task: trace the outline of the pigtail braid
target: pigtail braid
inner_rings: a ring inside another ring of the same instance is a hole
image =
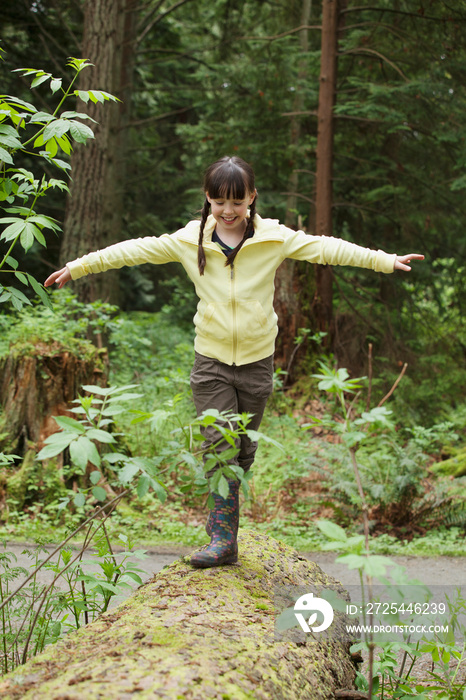
[[[206,197],[203,207],[201,211],[201,216],[199,236],[198,245],[198,267],[200,275],[203,276],[206,264],[206,259],[205,252],[203,246],[203,237],[205,225],[210,212],[210,203]]]
[[[230,252],[227,258],[225,265],[233,266],[233,264],[237,254],[242,247],[244,243],[247,239],[253,235],[254,231],[254,220],[256,212],[256,207],[257,193],[250,207],[250,213],[246,228],[242,239],[238,245]]]

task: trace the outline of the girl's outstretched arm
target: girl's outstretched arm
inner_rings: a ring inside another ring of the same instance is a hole
[[[409,254],[402,256],[397,256],[395,262],[394,266],[394,270],[412,271],[409,263],[413,260],[423,260],[425,255],[417,254]]]
[[[65,267],[53,273],[45,280],[44,285],[46,287],[50,286],[56,282],[61,289],[67,282],[71,280],[71,275],[67,267]]]

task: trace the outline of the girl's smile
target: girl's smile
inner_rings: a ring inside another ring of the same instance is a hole
[[[246,220],[249,206],[251,205],[257,193],[255,192],[243,199],[210,198],[209,193],[205,194],[211,206],[211,212],[217,224],[216,228],[218,234],[225,243],[234,247],[242,240],[246,226]]]

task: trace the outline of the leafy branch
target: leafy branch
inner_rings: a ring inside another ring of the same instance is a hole
[[[36,242],[46,248],[47,243],[43,231],[47,229],[55,233],[61,230],[58,222],[51,217],[37,213],[35,207],[39,199],[55,188],[68,192],[67,183],[59,179],[42,177],[36,178],[32,172],[15,166],[15,156],[22,153],[39,158],[65,172],[69,171],[71,167],[68,161],[56,156],[60,149],[68,158],[73,150],[72,143],[84,144],[95,136],[92,129],[80,120],[96,121],[83,112],[71,111],[59,112],[70,97],[77,97],[86,103],[90,101],[94,102],[117,101],[116,97],[103,91],[73,89],[79,74],[92,64],[85,59],[70,58],[67,65],[75,72],[67,87],[63,87],[63,79],[41,70],[24,68],[14,70],[31,79],[32,90],[49,81],[51,94],[61,93],[59,103],[52,112],[38,111],[34,105],[14,96],[0,95],[0,206],[7,215],[0,217],[0,223],[7,225],[0,234],[0,239],[7,247],[0,260],[0,272],[12,275],[23,285],[30,286],[45,304],[49,305],[48,295],[43,286],[31,274],[18,270],[19,264],[13,253],[18,243],[26,254]],[[15,287],[0,285],[0,303],[11,302],[17,311],[30,302],[26,295]],[[34,129],[34,134],[21,141],[22,131]]]

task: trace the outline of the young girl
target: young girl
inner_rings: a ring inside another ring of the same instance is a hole
[[[181,263],[194,284],[199,301],[194,321],[196,331],[194,364],[191,374],[191,386],[198,415],[207,409],[254,414],[248,428],[256,431],[259,427],[267,400],[272,390],[274,342],[278,331],[277,318],[273,306],[275,272],[284,259],[291,258],[321,264],[350,265],[387,273],[397,270],[410,271],[410,260],[423,260],[423,255],[413,254],[401,256],[370,250],[336,238],[309,235],[286,227],[275,220],[261,218],[256,212],[257,194],[252,167],[238,157],[224,157],[211,165],[205,173],[204,184],[205,200],[200,221],[192,221],[175,233],[124,241],[71,262],[48,277],[45,287],[57,283],[60,288],[66,283],[92,273],[149,262],[159,264],[176,261]],[[239,480],[229,479],[229,496],[225,499],[214,493],[214,507],[210,514],[206,528],[211,538],[210,544],[192,556],[191,563],[197,567],[208,567],[237,562],[238,557],[237,538],[239,515]],[[239,451],[233,462],[247,472],[253,463],[257,445],[245,436],[239,441]],[[219,432],[212,427],[205,429],[203,448],[215,445],[216,453],[229,447],[228,443],[219,443]]]

